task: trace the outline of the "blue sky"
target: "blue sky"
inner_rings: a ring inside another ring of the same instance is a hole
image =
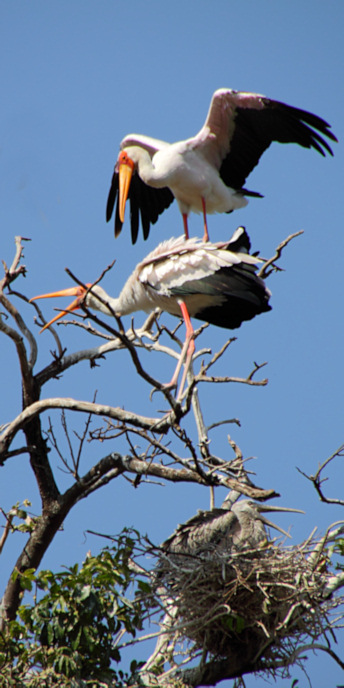
[[[252,199],[246,209],[208,219],[212,239],[227,239],[239,224],[245,224],[254,249],[269,257],[280,240],[302,228],[305,233],[287,248],[280,263],[286,271],[269,279],[273,310],[236,330],[237,339],[216,372],[246,376],[254,361],[267,362],[268,387],[200,387],[207,425],[224,416],[241,418],[241,429],[229,429],[247,457],[257,457],[251,464],[257,484],[280,491],[282,505],[305,509],[305,516],[281,516],[277,522],[290,529],[295,543],[305,539],[316,524],[322,533],[330,523],[343,517],[342,510],[320,504],[313,488],[297,473],[296,466],[309,474],[343,442],[343,232],[342,228],[343,122],[343,3],[253,0],[205,2],[118,2],[107,0],[6,2],[0,0],[0,56],[2,92],[0,115],[0,209],[2,233],[1,258],[11,263],[16,233],[32,239],[25,247],[26,281],[16,285],[29,296],[71,285],[63,269],[67,266],[81,279],[91,282],[116,257],[116,265],[102,285],[116,295],[138,261],[162,240],[182,233],[182,222],[175,202],[152,229],[149,240],[131,247],[128,220],[119,239],[114,241],[112,224],[105,224],[106,199],[119,142],[126,133],[137,132],[174,142],[197,133],[204,121],[212,94],[219,86],[257,92],[315,113],[328,120],[339,140],[333,159],[295,146],[272,145],[249,178],[247,187],[265,194],[263,199]],[[83,536],[87,528],[116,534],[125,525],[134,525],[160,543],[178,524],[209,504],[209,491],[198,487],[145,485],[134,491],[124,480],[115,482],[74,509],[42,564],[53,569],[83,559],[87,550],[98,551],[99,542]],[[97,388],[99,401],[153,414],[162,406],[157,394],[149,403],[147,385],[137,382],[127,354],[122,352],[108,358],[100,368],[90,370],[86,363],[46,387],[47,396],[72,396],[89,400]],[[30,498],[37,513],[40,503],[24,456],[2,469],[0,504],[5,510],[18,500]],[[1,424],[20,413],[17,359],[9,343],[2,338]],[[340,670],[324,656],[311,657],[307,665],[314,687],[342,682]],[[91,345],[86,334],[71,327],[59,331],[69,352]],[[198,346],[220,348],[228,333],[211,326],[198,341]],[[6,561],[2,562],[2,585],[24,540],[18,535],[7,544]],[[37,371],[51,359],[52,337],[48,331],[39,337],[40,353]],[[332,496],[342,496],[343,469],[338,460],[327,486]],[[219,430],[213,435],[213,452],[229,457],[226,433]],[[104,448],[91,444],[85,455],[85,470],[102,456]],[[193,235],[202,235],[202,217],[192,215],[189,228]],[[169,377],[165,361],[158,362],[162,379]],[[46,301],[43,312],[50,317],[56,304]],[[22,309],[28,323],[32,324],[33,308]],[[66,487],[68,479],[56,469],[61,488]],[[73,416],[70,427],[81,428],[82,424]],[[295,670],[291,673],[305,685],[305,678]],[[144,316],[137,314],[135,322],[140,324]],[[217,494],[218,506],[225,495]]]

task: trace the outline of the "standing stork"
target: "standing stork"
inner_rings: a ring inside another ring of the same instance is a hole
[[[204,214],[204,241],[209,241],[206,213],[227,213],[247,205],[246,196],[262,197],[259,193],[244,189],[245,180],[258,162],[261,156],[273,141],[298,144],[306,148],[313,148],[323,155],[333,153],[325,137],[337,141],[326,121],[314,114],[267,98],[259,94],[242,92],[223,88],[217,90],[213,95],[205,123],[197,135],[191,138],[171,144],[145,135],[133,134],[127,135],[120,144],[120,151],[115,167],[107,202],[106,219],[110,220],[116,202],[115,221],[115,237],[120,234],[124,220],[126,200],[130,198],[130,215],[132,244],[137,241],[140,213],[144,240],[148,237],[151,223],[155,223],[160,215],[176,197],[183,219],[185,238],[188,238],[188,216],[191,211]]]
[[[256,264],[262,261],[248,253],[250,246],[250,241],[245,229],[239,226],[229,241],[212,244],[195,239],[184,240],[184,236],[163,242],[144,259],[135,269],[125,284],[118,298],[111,297],[98,285],[86,284],[34,297],[30,300],[59,296],[76,296],[75,300],[43,327],[42,331],[68,313],[77,309],[84,303],[86,307],[96,309],[107,315],[125,315],[141,310],[149,312],[159,308],[175,316],[183,317],[186,327],[186,338],[178,364],[168,388],[176,385],[181,365],[186,355],[184,376],[181,385],[182,389],[195,347],[191,317],[228,329],[240,328],[241,323],[271,309],[269,302],[270,293],[262,279],[256,275]]]

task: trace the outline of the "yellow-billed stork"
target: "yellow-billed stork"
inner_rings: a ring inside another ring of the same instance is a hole
[[[137,241],[140,213],[144,240],[148,237],[151,223],[155,223],[160,215],[176,198],[183,217],[185,238],[188,238],[188,215],[190,211],[204,213],[204,241],[209,240],[206,213],[227,212],[243,207],[247,204],[246,196],[261,196],[261,194],[243,189],[247,177],[258,162],[263,153],[273,141],[298,144],[306,148],[313,148],[323,155],[333,153],[324,136],[336,142],[336,136],[329,130],[331,126],[321,118],[311,113],[268,98],[260,94],[243,92],[222,88],[214,92],[205,123],[197,135],[186,140],[170,143],[139,134],[130,134],[122,140],[107,201],[106,218],[110,220],[116,202],[115,219],[115,236],[119,235],[123,225],[126,200],[130,198],[130,213],[132,244]]]
[[[83,304],[88,308],[98,310],[105,314],[122,316],[141,310],[149,312],[159,308],[175,316],[182,316],[186,326],[186,337],[181,357],[169,386],[176,386],[180,368],[186,355],[185,370],[187,370],[195,349],[191,317],[228,329],[238,328],[243,321],[249,320],[261,313],[271,310],[269,303],[270,292],[256,273],[257,263],[261,262],[258,258],[249,254],[250,241],[245,229],[239,226],[229,241],[216,243],[204,242],[197,239],[185,239],[183,235],[163,242],[138,264],[124,286],[118,298],[111,297],[98,285],[87,284],[33,297],[31,300],[59,296],[75,296],[76,298],[66,309],[56,315],[49,323],[44,326],[42,331],[68,313],[76,310]]]

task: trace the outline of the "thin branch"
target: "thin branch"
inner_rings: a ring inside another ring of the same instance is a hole
[[[31,332],[27,327],[22,317],[18,311],[8,298],[4,295],[3,291],[5,287],[10,287],[10,285],[18,276],[27,274],[25,266],[19,264],[23,254],[23,248],[21,242],[29,240],[16,235],[15,239],[16,251],[11,267],[7,268],[7,264],[3,261],[5,276],[0,282],[0,301],[13,318],[22,334],[28,341],[30,348],[30,355],[27,362],[25,347],[20,347],[18,338],[13,336],[13,330],[2,327],[0,328],[17,343],[16,344],[22,370],[25,375],[24,380],[27,382],[29,376],[27,369],[32,370],[37,358],[37,343]],[[26,300],[26,297],[21,297]]]
[[[31,398],[32,392],[32,381],[31,368],[27,358],[27,354],[23,340],[23,337],[13,328],[6,323],[0,315],[0,330],[14,342],[18,356],[22,379],[24,404]],[[0,302],[16,320],[16,315],[19,315],[14,307],[4,294],[0,293]]]
[[[322,463],[319,467],[315,475],[308,475],[298,468],[297,469],[302,475],[312,482],[322,502],[330,504],[334,504],[344,506],[344,499],[326,497],[324,493],[322,488],[322,484],[327,481],[327,478],[322,478],[322,472],[328,465],[331,462],[337,457],[344,458],[344,443],[339,448]]]
[[[42,311],[39,305],[35,300],[35,302],[31,302],[31,304],[37,312],[39,320],[34,317],[34,321],[37,326],[41,328],[45,326],[47,322],[43,315]],[[54,326],[53,325],[49,325],[48,329],[54,337],[58,351],[58,357],[62,357],[64,352],[62,344],[58,334]]]
[[[21,429],[31,420],[47,410],[55,408],[66,409],[78,412],[104,416],[139,427],[165,433],[173,424],[177,420],[173,411],[162,418],[152,418],[146,417],[121,409],[121,408],[68,398],[51,398],[35,402],[28,407],[11,422],[0,436],[0,460],[3,453],[7,452],[8,448],[18,431]]]
[[[4,268],[4,278],[0,282],[0,291],[2,292],[5,287],[9,287],[11,283],[15,280],[21,275],[26,276],[26,268],[24,265],[20,265],[20,261],[23,256],[23,250],[22,241],[29,241],[31,240],[20,236],[15,236],[15,240],[16,252],[12,264],[9,269],[6,263],[3,259],[2,263]]]
[[[209,376],[204,376],[201,372],[195,376],[195,382],[230,383],[235,383],[246,384],[252,386],[266,386],[268,383],[268,379],[264,378],[263,380],[257,381],[253,380],[249,375],[247,378],[231,377]]]
[[[58,442],[56,438],[50,416],[48,418],[49,425],[47,433],[47,436],[51,444],[55,450],[60,459],[61,463],[65,466],[67,473],[73,475],[73,471],[67,461],[64,457],[59,447]]]
[[[4,528],[3,533],[0,539],[0,556],[2,552],[4,547],[4,546],[9,534],[12,529],[12,522],[14,518],[15,513],[6,514],[1,508],[1,511],[5,517],[6,521],[5,527]]]
[[[75,469],[75,476],[77,477],[78,475],[81,458],[81,456],[84,444],[87,436],[88,436],[89,428],[91,422],[92,416],[91,412],[87,418],[85,424],[84,430],[81,438],[78,437],[79,441],[79,447],[74,467]],[[93,398],[93,402],[94,404],[96,400],[97,392],[95,392]]]
[[[116,321],[119,327],[119,331],[110,326],[87,308],[85,301],[88,293],[93,286],[98,283],[107,270],[113,266],[111,264],[94,283],[88,288],[74,276],[72,272],[68,269],[65,270],[69,276],[80,285],[85,287],[86,289],[84,300],[80,302],[80,307],[84,310],[88,317],[113,335],[114,337],[118,338],[129,352],[137,372],[140,376],[155,388],[162,392],[165,396],[170,404],[171,408],[176,408],[176,403],[171,393],[163,384],[156,380],[145,371],[140,361],[135,347],[130,338],[126,336],[125,331],[120,318],[111,308],[108,303],[98,296],[99,301],[105,304]]]
[[[66,439],[72,463],[75,470],[75,461],[72,443],[70,438],[69,435],[66,418],[65,409],[62,409],[61,416],[61,422],[62,426]],[[74,476],[77,477],[75,473],[74,472]]]
[[[273,257],[267,260],[262,267],[258,273],[258,276],[263,279],[269,276],[273,270],[268,270],[269,267],[273,265],[275,261],[276,261],[281,257],[282,251],[287,245],[289,242],[298,236],[302,235],[305,231],[301,230],[297,232],[290,235],[284,240],[279,244]],[[276,269],[276,266],[273,267]]]
[[[236,418],[231,418],[233,419],[226,419],[216,422],[212,423],[211,425],[207,426],[207,431],[209,431],[216,428],[226,424],[235,424],[239,427],[241,427],[240,419]]]
[[[237,337],[230,337],[224,344],[219,351],[214,354],[212,358],[206,365],[202,365],[202,374],[206,373],[209,369],[212,366],[216,363],[218,359],[222,357],[225,352],[230,345],[237,340]]]

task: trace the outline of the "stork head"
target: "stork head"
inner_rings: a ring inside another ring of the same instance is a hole
[[[237,517],[239,527],[237,532],[235,544],[244,542],[248,542],[253,546],[266,538],[265,526],[273,528],[289,538],[291,537],[289,533],[266,518],[263,514],[273,512],[304,513],[304,511],[296,509],[259,503],[248,500],[241,500],[232,505],[228,496],[220,507],[228,509]]]
[[[120,151],[117,161],[116,167],[119,175],[119,216],[122,223],[124,222],[125,210],[125,206],[128,196],[133,172],[135,167],[135,163],[129,155],[128,151],[124,149]]]

